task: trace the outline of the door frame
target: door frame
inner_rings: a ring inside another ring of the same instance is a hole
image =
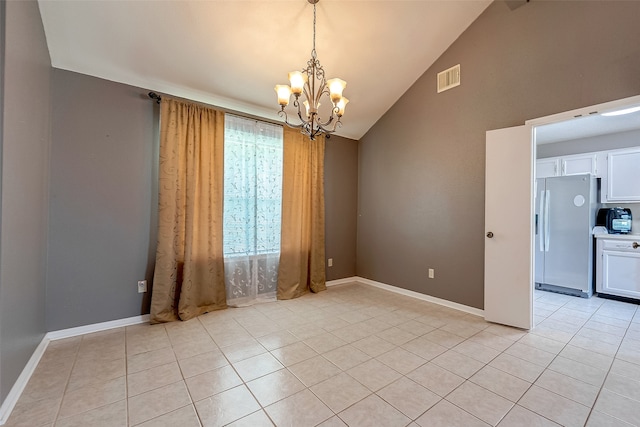
[[[640,95],[629,97],[607,102],[558,113],[525,121],[525,125],[531,125],[532,131],[531,145],[533,157],[533,168],[532,181],[531,185],[535,186],[537,153],[536,136],[536,127],[575,119],[587,116],[620,109],[630,106],[640,104]],[[531,251],[531,265],[535,266],[535,250]],[[535,238],[535,234],[532,227],[531,240],[531,244],[534,248]],[[533,313],[534,298],[531,298],[531,309]],[[533,292],[534,281],[530,285]],[[534,322],[533,327],[535,327],[535,313],[534,316]],[[533,199],[532,201],[532,209],[534,208]]]
[[[562,112],[525,121],[525,124],[531,125],[535,132],[535,127],[560,122],[567,121],[578,118],[610,111],[621,109],[628,106],[640,104],[640,95],[639,95],[612,101]],[[535,149],[535,135],[532,141]]]

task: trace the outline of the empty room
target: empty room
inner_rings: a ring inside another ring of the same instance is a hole
[[[0,9],[0,425],[38,427],[103,426],[464,426],[640,426],[640,1],[498,0],[149,0],[1,0]]]

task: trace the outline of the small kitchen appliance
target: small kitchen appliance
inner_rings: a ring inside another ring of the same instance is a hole
[[[627,234],[631,232],[632,226],[632,214],[630,208],[615,207],[611,208],[602,208],[598,210],[596,221],[596,226],[605,226],[609,234]]]

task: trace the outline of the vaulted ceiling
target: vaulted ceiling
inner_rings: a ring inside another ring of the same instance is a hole
[[[306,0],[226,0],[196,1],[192,0],[148,1],[81,0],[77,1],[38,0],[53,67],[99,77],[266,118],[278,120],[278,108],[274,85],[287,83],[287,72],[304,68],[310,56],[312,45],[313,6]],[[390,0],[351,1],[347,0],[321,0],[317,5],[317,55],[329,77],[340,77],[348,82],[344,95],[350,99],[339,134],[356,140],[364,135],[375,123],[485,9],[492,0],[416,0],[412,1]]]

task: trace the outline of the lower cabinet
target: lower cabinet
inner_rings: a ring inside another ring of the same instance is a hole
[[[640,299],[640,236],[630,236],[630,239],[611,239],[601,238],[597,239],[597,255],[596,266],[597,270],[596,279],[596,292],[601,293],[637,299]]]

